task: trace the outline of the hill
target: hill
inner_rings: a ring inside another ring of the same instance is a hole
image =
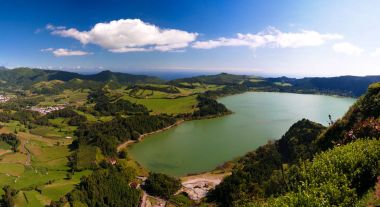
[[[48,70],[28,68],[17,68],[13,69],[4,69],[0,70],[0,86],[6,87],[7,86],[29,86],[35,83],[43,81],[59,80],[65,82],[76,79],[101,82],[104,83],[108,82],[112,82],[125,85],[129,84],[144,83],[160,83],[165,82],[160,79],[156,77],[149,76],[143,75],[135,75],[124,73],[120,73],[112,72],[108,70],[96,74],[90,75],[84,75],[77,73],[64,71],[52,70]]]
[[[339,77],[315,77],[298,79],[292,78],[283,77],[275,78],[267,78],[266,80],[272,83],[287,83],[291,85],[293,89],[300,90],[307,90],[311,91],[314,90],[319,91],[325,93],[337,93],[344,94],[357,97],[365,93],[369,85],[376,82],[380,82],[380,76],[366,76],[362,77],[354,76],[341,76]]]
[[[213,75],[205,75],[188,78],[178,79],[171,81],[170,82],[170,83],[175,84],[188,83],[193,84],[195,83],[206,84],[225,85],[238,84],[245,80],[249,80],[249,76],[243,75],[236,75],[225,73],[219,73],[221,74]]]
[[[367,93],[358,100],[349,110],[344,117],[338,120],[329,127],[319,138],[317,143],[322,150],[330,148],[338,144],[344,144],[355,140],[362,137],[380,137],[380,83],[376,83],[369,86]]]
[[[380,76],[366,76],[362,77],[354,76],[326,77],[311,77],[298,79],[285,77],[270,78],[222,73],[215,75],[205,75],[188,78],[177,79],[167,82],[157,77],[144,75],[135,75],[126,73],[114,72],[107,70],[95,74],[85,75],[73,72],[54,70],[49,70],[30,68],[23,68],[7,69],[3,67],[0,70],[0,87],[4,88],[15,87],[29,87],[36,83],[57,80],[68,82],[70,81],[75,84],[66,84],[65,88],[74,86],[78,88],[86,86],[95,86],[101,84],[111,84],[111,86],[142,84],[166,84],[184,88],[193,89],[213,85],[227,87],[214,95],[219,96],[226,94],[241,93],[249,90],[262,91],[273,91],[282,92],[330,94],[357,97],[364,94],[369,85],[380,80]],[[86,81],[80,83],[75,80],[79,80]]]
[[[319,206],[355,206],[359,203],[368,203],[367,199],[374,197],[373,188],[380,173],[378,160],[380,159],[379,143],[380,133],[380,83],[376,83],[369,86],[368,90],[349,110],[343,118],[332,123],[327,129],[320,125],[306,120],[302,120],[294,124],[281,139],[271,142],[244,156],[237,163],[232,175],[228,177],[208,195],[208,199],[222,206],[246,206],[246,202],[251,204],[247,206],[285,206]]]
[[[380,76],[363,76],[365,77],[353,76],[327,77],[309,77],[300,79],[284,77],[270,78],[258,77],[254,77],[243,75],[237,75],[222,73],[221,74],[213,75],[195,76],[197,77],[179,79],[171,81],[168,83],[184,87],[192,87],[198,84],[205,84],[224,85],[231,87],[239,88],[239,90],[234,90],[243,92],[247,90],[272,91],[299,93],[311,93],[328,94],[358,97],[365,93],[370,84],[380,81]]]

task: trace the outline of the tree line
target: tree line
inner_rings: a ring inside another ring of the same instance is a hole
[[[112,121],[90,124],[85,124],[80,126],[75,132],[75,136],[79,138],[73,144],[88,144],[98,146],[106,156],[107,155],[113,156],[116,155],[116,149],[119,144],[128,140],[136,140],[143,134],[151,132],[156,131],[169,126],[175,124],[176,119],[172,117],[163,115],[142,115],[138,116],[125,117],[118,116],[111,120]]]

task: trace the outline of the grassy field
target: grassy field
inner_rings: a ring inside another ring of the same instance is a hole
[[[150,85],[156,88],[175,88],[172,90],[177,90],[177,92],[165,92],[158,89],[125,89],[123,88],[110,91],[110,96],[114,99],[120,98],[131,101],[131,102],[144,105],[150,110],[152,111],[152,114],[161,114],[159,113],[173,114],[192,113],[196,108],[198,102],[196,98],[198,93],[202,93],[209,90],[216,90],[221,88],[224,86],[210,85],[198,83],[195,83],[191,85],[193,88],[180,87],[176,87],[167,85],[163,85],[151,84]],[[187,83],[183,83],[183,85],[187,86]]]
[[[90,174],[89,170],[78,172],[72,175],[71,179],[67,179],[68,169],[68,157],[71,153],[68,146],[73,140],[64,138],[50,138],[20,131],[17,135],[21,142],[17,152],[10,152],[6,154],[0,155],[0,196],[4,193],[2,189],[3,185],[8,185],[20,191],[16,197],[16,206],[44,206],[50,203],[51,200],[56,200],[71,191],[75,185],[79,183],[82,176]],[[12,126],[15,127],[19,123],[10,123],[10,128],[6,127],[0,128],[0,133],[8,133],[13,131]],[[28,161],[28,152],[30,152],[30,161]]]
[[[131,102],[141,104],[145,106],[150,110],[151,110],[153,114],[157,114],[164,113],[171,114],[190,113],[194,111],[197,104],[196,95],[193,95],[185,97],[173,99],[140,99],[132,97],[128,95],[125,95],[121,98],[131,101]]]
[[[0,149],[8,150],[11,149],[11,146],[5,142],[4,141],[0,141]]]
[[[9,132],[16,133],[14,132],[27,131],[29,130],[22,124],[18,121],[13,121],[13,120],[11,121],[6,123],[4,122],[0,122],[0,125],[4,126],[5,129],[3,130],[7,130]]]
[[[97,163],[101,160],[103,159],[103,157],[101,153],[99,148],[94,146],[86,145],[83,146],[81,145],[78,150],[77,155],[77,167],[80,169],[85,169],[90,168],[93,164],[94,162]]]
[[[113,119],[113,116],[95,116],[91,114],[82,112],[83,111],[75,110],[77,113],[86,117],[88,122],[94,123],[95,122],[104,122],[109,121]]]
[[[0,173],[5,174],[11,176],[19,176],[23,174],[25,169],[24,166],[24,165],[17,163],[9,163],[4,162],[0,163]]]
[[[64,90],[63,92],[57,95],[43,96],[45,97],[45,101],[39,103],[38,106],[43,107],[50,106],[54,106],[60,104],[68,104],[76,106],[80,106],[86,103],[87,102],[88,90],[74,90],[76,91],[70,90]]]
[[[293,84],[282,82],[274,82],[275,85],[285,87],[291,87],[292,85]]]
[[[30,130],[30,132],[36,135],[42,136],[45,137],[54,138],[71,137],[73,136],[73,132],[75,128],[67,127],[68,128],[64,127],[60,128],[49,126],[39,126],[35,128]]]

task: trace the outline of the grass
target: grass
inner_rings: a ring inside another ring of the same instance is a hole
[[[77,113],[86,117],[88,122],[93,122],[91,123],[102,121],[100,122],[104,122],[112,120],[115,117],[111,116],[94,116],[94,115],[82,112],[83,111],[76,110]]]
[[[0,163],[0,173],[5,174],[7,174],[13,176],[19,176],[23,174],[24,170],[24,166],[22,164],[14,163]]]
[[[174,206],[179,206],[183,207],[190,206],[194,206],[194,202],[185,195],[182,193],[171,197],[169,201],[175,204]]]
[[[42,189],[42,194],[49,198],[53,200],[57,200],[69,192],[74,189],[75,185],[79,183],[81,177],[89,175],[92,171],[86,170],[87,171],[76,172],[72,177],[72,179],[68,180],[60,180],[48,185],[43,186]]]
[[[40,167],[44,167],[48,169],[55,170],[69,170],[69,167],[67,166],[68,158],[67,158],[70,154],[70,152],[67,146],[53,146],[55,147],[47,146],[41,146],[35,145],[32,147],[30,147],[30,149],[34,155],[33,157],[32,155],[32,162],[33,166]],[[39,156],[35,156],[38,152]]]
[[[80,146],[77,153],[77,165],[78,169],[86,169],[90,168],[93,164],[94,162],[97,163],[104,158],[102,156],[99,148],[94,146],[86,145],[84,146]]]
[[[86,103],[88,94],[88,90],[64,90],[63,92],[57,95],[45,96],[45,101],[42,102],[37,105],[41,107],[42,107],[58,105],[59,104],[68,104],[78,106],[80,106]]]
[[[285,87],[291,87],[292,85],[293,84],[282,82],[274,82],[275,85]]]
[[[196,95],[193,95],[185,97],[173,99],[140,99],[132,97],[128,95],[124,95],[122,98],[130,101],[136,103],[146,106],[150,111],[151,109],[153,114],[158,114],[163,113],[172,114],[189,113],[193,112],[197,104]]]
[[[68,162],[67,156],[71,154],[68,147],[72,140],[63,138],[49,138],[28,133],[20,132],[18,134],[22,144],[18,152],[5,154],[0,157],[0,189],[5,185],[9,185],[13,188],[20,190],[16,197],[16,206],[44,206],[48,204],[53,200],[57,200],[62,196],[69,192],[80,182],[80,178],[85,175],[89,175],[92,171],[88,170],[75,173],[70,180],[66,179],[69,167],[67,166]],[[26,152],[23,146],[24,144],[31,154],[31,165],[24,166],[27,159]],[[11,130],[5,127],[0,130],[2,132],[7,132]],[[35,191],[36,186],[41,189],[41,193]],[[1,189],[0,195],[4,193]],[[99,156],[95,153],[96,158]],[[58,141],[60,144],[56,145]]]
[[[122,164],[122,165],[126,167],[130,167],[136,170],[136,172],[138,176],[142,176],[146,177],[149,176],[149,172],[138,163],[134,160],[129,158],[127,159],[120,159],[118,162]]]
[[[25,126],[18,121],[13,121],[13,120],[9,122],[4,123],[6,122],[0,122],[0,124],[5,127],[8,134],[10,132],[15,133],[17,130],[17,132],[24,131],[28,131]]]
[[[0,197],[4,194],[4,190],[3,192],[2,188],[4,185],[9,185],[13,183],[15,179],[15,177],[4,174],[0,174]]]
[[[31,133],[41,136],[53,138],[61,138],[69,136],[72,137],[73,135],[73,129],[64,127],[64,128],[61,129],[49,126],[40,126],[31,130],[30,129]]]
[[[43,186],[42,189],[42,194],[49,198],[53,200],[57,200],[69,192],[74,189],[75,185],[80,182],[77,182],[69,180],[60,180],[49,185]]]
[[[39,194],[38,192],[34,191],[26,191],[24,192],[23,192],[27,202],[26,201],[27,205],[27,206],[34,207],[38,207],[46,205],[44,204],[46,203],[42,203],[41,200],[37,199],[37,198]]]
[[[53,181],[62,179],[66,178],[66,176],[67,172],[63,171],[48,170],[44,168],[29,168],[17,179],[16,183],[12,185],[14,188],[19,189],[27,188],[33,186],[38,186],[47,184],[49,181]]]
[[[22,206],[43,206],[47,204],[52,200],[57,200],[69,192],[80,182],[80,177],[88,175],[92,172],[88,170],[86,171],[78,172],[74,174],[70,180],[67,180],[60,176],[59,175],[60,179],[56,179],[50,184],[40,186],[41,194],[33,189],[20,191],[22,196],[16,195],[16,203],[18,203]]]
[[[18,153],[10,153],[5,155],[1,157],[0,162],[1,163],[15,163],[24,164],[26,160],[26,155],[22,153],[16,152]]]
[[[255,83],[265,82],[265,80],[256,78],[253,78],[249,80],[250,82]]]
[[[0,141],[0,149],[8,150],[11,149],[11,146],[5,142],[4,141]]]
[[[195,88],[175,87],[180,91],[177,93],[169,93],[157,90],[151,89],[148,90],[144,89],[133,90],[131,89],[118,89],[110,91],[110,96],[115,99],[120,98],[131,101],[131,102],[144,105],[154,114],[159,114],[163,113],[177,115],[175,114],[191,113],[194,111],[198,102],[196,98],[198,93],[202,93],[209,90],[216,90],[221,88],[225,86],[222,86],[197,83],[193,83],[191,86],[194,87]],[[173,87],[171,86],[165,85],[153,85],[157,88]],[[182,84],[190,86],[188,83],[184,83]]]

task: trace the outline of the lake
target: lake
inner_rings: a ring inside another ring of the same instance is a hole
[[[203,120],[189,121],[169,130],[146,137],[144,140],[130,147],[129,154],[143,166],[152,171],[164,173],[175,176],[182,176],[191,173],[197,173],[211,170],[227,161],[231,160],[257,148],[272,139],[279,139],[289,128],[292,124],[301,119],[304,118],[327,125],[329,120],[328,116],[330,113],[333,119],[337,119],[343,116],[348,109],[355,101],[355,99],[320,95],[311,95],[284,93],[256,92],[247,92],[247,93],[221,98],[217,100],[235,113],[230,115],[218,118]]]

